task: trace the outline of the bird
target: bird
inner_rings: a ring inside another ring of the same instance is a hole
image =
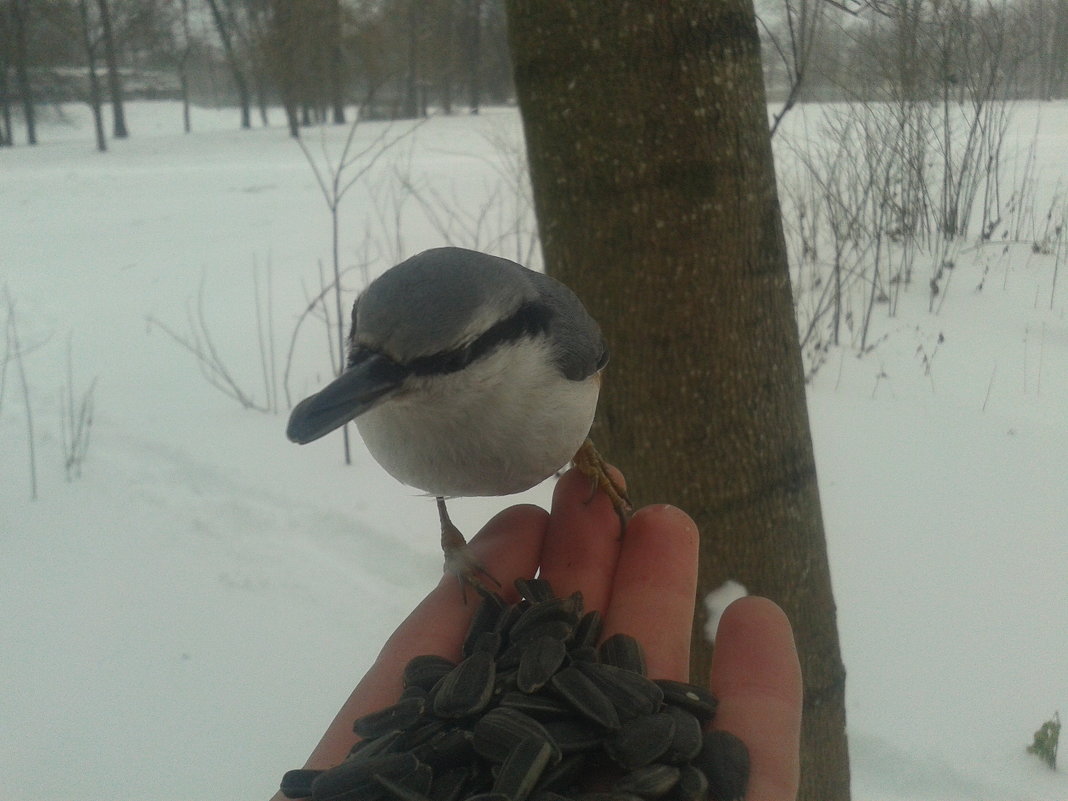
[[[293,407],[285,433],[292,442],[305,445],[354,420],[371,456],[396,480],[436,498],[446,571],[456,576],[465,588],[487,589],[482,577],[500,585],[467,546],[465,538],[450,519],[445,502],[452,497],[502,496],[528,490],[572,462],[608,493],[622,518],[630,511],[629,501],[589,439],[608,351],[601,329],[575,294],[560,281],[504,258],[458,247],[440,247],[421,252],[392,267],[370,282],[353,303],[345,369],[337,378]]]

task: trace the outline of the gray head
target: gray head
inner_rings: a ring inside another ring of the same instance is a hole
[[[449,247],[425,251],[388,270],[367,287],[354,304],[347,371],[320,392],[301,402],[293,411],[287,432],[291,440],[304,443],[320,437],[390,397],[409,376],[453,373],[501,346],[524,337],[546,337],[554,362],[565,377],[578,382],[603,368],[608,356],[598,325],[568,288],[551,278],[510,261],[474,251]]]

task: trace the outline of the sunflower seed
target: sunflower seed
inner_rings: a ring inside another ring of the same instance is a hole
[[[482,652],[490,654],[490,656],[496,656],[502,644],[502,635],[494,631],[485,631],[478,636],[473,646],[472,653]]]
[[[501,766],[493,786],[493,792],[503,793],[514,801],[524,801],[534,788],[551,760],[553,749],[550,743],[543,739],[531,737],[520,741],[511,751]]]
[[[356,743],[351,750],[348,758],[354,760],[365,760],[379,757],[389,754],[398,752],[407,746],[405,732],[396,731],[372,740],[361,740]]]
[[[493,693],[495,673],[495,665],[492,655],[485,652],[477,651],[464,660],[442,679],[436,688],[433,703],[433,710],[436,715],[447,718],[459,718],[482,711],[488,703]]]
[[[693,763],[702,770],[708,780],[710,798],[714,801],[733,801],[744,798],[748,781],[750,764],[748,750],[742,741],[734,735],[722,730],[716,730],[705,733],[701,751]]]
[[[516,691],[504,693],[499,702],[500,707],[509,707],[528,715],[537,720],[549,720],[567,717],[573,712],[570,707],[553,697],[539,693],[534,695]]]
[[[597,662],[598,658],[597,649],[593,646],[581,646],[577,647],[573,647],[569,650],[568,655],[573,663],[584,662]]]
[[[475,725],[473,743],[475,751],[481,756],[493,762],[503,762],[511,751],[520,741],[531,738],[540,739],[550,743],[553,748],[552,763],[558,762],[561,756],[559,750],[542,724],[522,713],[506,707],[497,707],[484,714]]]
[[[524,644],[513,642],[504,647],[504,648],[497,658],[498,671],[511,670],[518,669],[525,648]]]
[[[416,752],[426,744],[438,737],[448,728],[455,725],[453,721],[439,719],[431,715],[426,715],[423,719],[409,730],[402,733],[402,740],[398,747],[394,749],[397,753],[403,750]]]
[[[553,691],[584,717],[609,730],[616,730],[620,728],[620,720],[614,707],[607,697],[577,667],[568,667],[555,674],[549,683]]]
[[[429,801],[427,795],[430,789],[432,780],[432,770],[428,765],[418,764],[416,769],[403,776],[395,778],[379,773],[373,774],[374,780],[391,796],[401,801]]]
[[[507,607],[503,600],[500,596],[492,593],[484,593],[482,600],[471,619],[462,649],[462,655],[467,656],[473,653],[475,644],[480,636],[486,632],[495,631],[499,619]]]
[[[402,677],[402,683],[405,688],[416,686],[429,692],[439,680],[449,673],[457,664],[443,657],[434,655],[420,655],[409,661],[404,670]]]
[[[429,794],[431,801],[459,801],[466,785],[471,775],[471,770],[467,765],[438,772],[434,777]]]
[[[701,686],[645,678],[642,651],[635,639],[619,633],[595,647],[603,625],[599,612],[584,613],[581,592],[557,599],[545,581],[529,580],[516,585],[527,598],[509,606],[500,596],[486,593],[468,628],[459,665],[439,656],[418,656],[405,666],[401,697],[391,706],[360,718],[353,729],[362,737],[343,764],[326,771],[290,771],[283,779],[283,795],[315,801],[700,801],[731,801],[745,790],[749,757],[742,742],[723,732],[702,735],[701,726],[715,715],[716,699]],[[592,786],[611,790],[591,793]]]
[[[665,795],[677,784],[680,776],[680,771],[678,767],[661,764],[651,764],[632,771],[624,775],[613,784],[613,791],[637,795],[647,799],[655,799]]]
[[[635,672],[610,665],[594,662],[579,662],[574,665],[597,686],[608,698],[616,709],[621,721],[658,711],[664,698],[664,693],[656,683]]]
[[[461,729],[452,729],[447,731],[440,731],[435,735],[416,747],[412,748],[412,753],[422,762],[435,769],[446,768],[467,763],[474,757],[474,749],[472,743],[474,733]]]
[[[291,799],[303,799],[311,796],[311,785],[315,778],[324,771],[320,770],[305,769],[289,770],[284,774],[280,786],[280,790],[285,797]]]
[[[512,626],[509,632],[510,637],[514,640],[521,637],[523,632],[550,622],[560,622],[568,624],[568,632],[572,630],[578,621],[576,598],[572,596],[567,598],[553,598],[530,606]]]
[[[358,736],[365,739],[373,739],[394,731],[403,731],[409,729],[418,721],[424,710],[426,699],[422,698],[409,698],[373,713],[363,716],[355,721],[353,729]]]
[[[528,579],[519,578],[515,580],[514,585],[519,594],[533,604],[554,599],[555,595],[549,582],[543,579],[532,578]]]
[[[617,633],[606,639],[601,643],[598,649],[601,662],[645,676],[646,670],[644,655],[641,647],[637,640],[629,635]]]
[[[663,713],[656,713],[635,718],[623,724],[621,729],[604,742],[604,751],[619,765],[626,770],[633,770],[653,762],[661,757],[671,744],[675,728],[675,721],[671,716]]]
[[[655,680],[656,684],[663,690],[665,703],[677,706],[692,714],[703,724],[711,720],[715,713],[717,702],[715,698],[709,690],[699,686],[671,680]]]
[[[527,645],[520,660],[516,681],[517,688],[524,693],[533,693],[542,688],[558,670],[567,655],[567,650],[562,640],[551,637],[541,636]]]
[[[702,733],[700,723],[693,715],[678,707],[665,705],[663,711],[675,720],[675,732],[669,747],[662,757],[662,761],[670,764],[681,765],[689,762],[697,756],[702,746]]]
[[[587,752],[599,748],[605,739],[604,730],[586,720],[569,718],[557,718],[557,719],[545,721],[543,725],[553,740],[559,747],[562,754],[570,754],[578,752]]]
[[[573,801],[570,798],[550,790],[536,790],[535,794],[532,797],[532,801]]]
[[[573,637],[575,647],[595,646],[600,636],[603,624],[603,620],[599,611],[595,610],[591,610],[583,615],[576,626]]]
[[[510,635],[511,630],[515,623],[525,612],[530,606],[525,602],[521,602],[510,606],[502,612],[496,623],[495,630],[506,637]]]
[[[415,770],[418,766],[418,761],[414,755],[408,753],[391,755],[362,760],[348,760],[328,770],[324,771],[312,781],[311,796],[314,801],[361,801],[385,797],[386,791],[374,778],[375,774],[389,778],[399,778]]]
[[[428,690],[418,686],[412,686],[406,687],[402,690],[399,701],[415,698],[427,699],[429,694]]]
[[[517,633],[513,631],[512,635],[512,642],[524,649],[531,642],[541,637],[550,637],[564,641],[568,640],[571,636],[573,631],[573,624],[564,620],[549,620],[527,627]]]
[[[564,757],[558,764],[547,769],[535,789],[535,797],[544,792],[551,792],[562,791],[568,788],[576,786],[585,774],[587,766],[587,758],[585,754],[577,753]]]
[[[387,792],[388,796],[397,799],[397,801],[431,801],[426,794],[399,781],[395,781],[383,775],[376,774],[373,778]]]
[[[680,769],[680,774],[674,797],[678,801],[706,801],[708,790],[708,780],[702,771],[692,765],[682,765]]]

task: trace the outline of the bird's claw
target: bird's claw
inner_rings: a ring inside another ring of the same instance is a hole
[[[503,586],[488,570],[483,562],[478,558],[467,544],[465,538],[449,518],[442,498],[438,498],[438,503],[441,526],[441,544],[444,556],[443,572],[450,573],[458,578],[465,606],[467,602],[467,587],[470,586],[480,593],[495,591],[480,577],[486,577],[498,590]]]
[[[490,593],[500,590],[502,585],[487,569],[468,546],[464,545],[445,551],[444,571],[456,576],[460,586],[465,606],[467,602],[467,587],[473,587],[479,594]],[[494,586],[490,586],[482,578],[488,579]]]
[[[624,528],[634,510],[624,487],[611,475],[607,463],[597,450],[591,439],[587,438],[576,453],[572,461],[575,467],[592,480],[591,500],[598,490],[603,491],[609,498]]]

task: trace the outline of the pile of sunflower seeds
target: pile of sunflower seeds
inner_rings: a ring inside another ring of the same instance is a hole
[[[716,700],[706,689],[685,683],[647,678],[642,650],[634,638],[618,633],[599,643],[602,618],[597,611],[584,612],[581,593],[558,599],[543,579],[517,580],[522,601],[510,606],[497,594],[486,593],[471,622],[459,664],[435,655],[417,656],[407,664],[403,676],[404,691],[396,704],[358,719],[353,728],[361,738],[344,763],[327,770],[294,770],[286,773],[280,786],[285,797],[330,801],[653,801],[733,801],[744,797],[749,769],[748,750],[739,739],[724,731],[703,731],[715,714]]]

